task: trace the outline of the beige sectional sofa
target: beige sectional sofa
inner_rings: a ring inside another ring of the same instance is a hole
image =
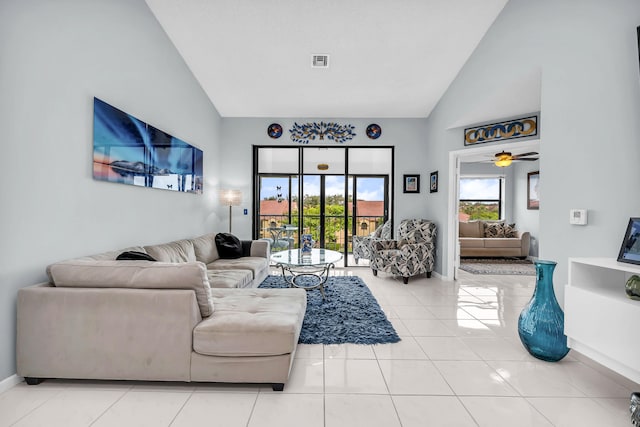
[[[214,234],[164,244],[126,249],[149,254],[158,261],[118,261],[114,259],[124,250],[59,262],[48,267],[49,282],[19,289],[17,305],[17,373],[31,385],[48,378],[224,382],[237,383],[270,383],[275,390],[282,390],[289,376],[306,308],[306,292],[301,289],[254,289],[268,274],[269,242],[254,241],[247,245],[247,255],[237,259],[218,258]],[[215,288],[210,284],[216,281],[222,286]]]
[[[529,255],[530,241],[530,233],[514,230],[509,230],[512,237],[494,237],[494,234],[486,232],[487,224],[498,224],[494,221],[471,221],[467,222],[459,222],[459,231],[460,257],[516,257],[525,258]]]

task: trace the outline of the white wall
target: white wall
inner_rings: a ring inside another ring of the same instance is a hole
[[[539,213],[540,257],[558,262],[554,281],[557,295],[563,302],[563,285],[567,282],[568,256],[616,256],[628,218],[640,212],[637,184],[640,180],[640,119],[640,81],[636,28],[640,21],[640,3],[636,0],[587,0],[541,1],[510,0],[428,120],[428,140],[438,142],[428,146],[427,169],[440,169],[445,176],[448,172],[448,151],[463,149],[463,129],[447,129],[467,112],[475,110],[493,93],[500,90],[503,84],[538,69],[542,69],[540,163],[541,209]],[[586,228],[568,225],[568,213],[571,208],[589,208],[589,224]],[[447,204],[444,200],[427,206],[429,214],[443,223],[447,215]]]
[[[395,146],[395,203],[396,227],[400,219],[417,217],[427,218],[427,206],[432,203],[438,193],[429,194],[429,174],[433,171],[424,167],[424,159],[427,155],[426,120],[420,119],[312,119],[224,118],[223,123],[223,143],[220,154],[223,161],[221,167],[221,187],[236,188],[242,190],[244,197],[244,206],[233,209],[233,232],[242,238],[251,238],[251,215],[244,216],[242,213],[245,206],[251,214],[252,174],[252,145],[305,146],[334,146],[346,147],[369,146]],[[291,141],[289,131],[295,123],[318,122],[322,120],[354,125],[356,135],[353,140],[342,144],[326,140],[322,142],[315,141],[305,145]],[[421,174],[421,194],[403,194],[402,174]],[[378,123],[382,129],[382,135],[373,141],[366,136],[365,129],[371,123]],[[272,139],[267,134],[267,127],[274,122],[279,123],[284,129],[283,135],[278,139]]]
[[[539,171],[539,161],[535,162],[523,162],[519,163],[515,162],[512,164],[513,168],[514,193],[513,206],[513,220],[516,224],[518,230],[529,232],[531,237],[529,256],[538,258],[540,245],[539,234],[539,210],[527,210],[527,180],[528,172]],[[541,194],[543,200],[545,196]],[[541,201],[541,204],[546,202]]]
[[[16,295],[17,289],[45,280],[45,265],[62,259],[138,244],[151,244],[199,234],[218,228],[217,208],[210,191],[217,184],[220,117],[142,0],[69,0],[65,1],[11,0],[0,2],[0,126],[2,133],[0,163],[0,204],[0,380],[15,374],[15,341]],[[92,124],[94,95],[135,116],[204,150],[205,195],[196,195],[94,181],[92,177]]]

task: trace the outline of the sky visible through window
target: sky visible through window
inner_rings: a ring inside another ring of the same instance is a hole
[[[484,200],[488,199],[492,200],[496,200],[500,198],[500,178],[460,178],[460,200]]]
[[[370,201],[384,201],[383,190],[380,178],[358,178],[358,199]],[[272,198],[277,196],[277,194],[281,194],[284,199],[288,199],[288,178],[282,177],[266,177],[262,179],[263,185],[261,189],[260,196],[261,200]],[[344,177],[327,175],[325,181],[325,191],[326,195],[340,195],[344,194]],[[303,193],[310,195],[320,195],[320,181],[317,175],[303,177]],[[279,191],[277,187],[281,187]],[[295,189],[291,191],[295,193]]]

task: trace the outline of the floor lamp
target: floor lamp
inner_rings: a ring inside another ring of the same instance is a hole
[[[229,233],[231,233],[232,227],[232,207],[241,205],[242,199],[242,192],[238,190],[221,190],[220,195],[220,203],[226,206],[229,206]]]

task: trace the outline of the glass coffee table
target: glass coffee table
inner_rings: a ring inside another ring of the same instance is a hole
[[[336,251],[325,249],[312,249],[311,254],[307,254],[303,255],[299,249],[290,249],[292,250],[281,251],[271,255],[271,261],[281,268],[283,276],[288,283],[290,287],[302,288],[308,291],[316,289],[319,289],[324,300],[325,299],[324,286],[328,278],[330,270],[335,268],[335,263],[341,260],[343,257],[341,253]]]

